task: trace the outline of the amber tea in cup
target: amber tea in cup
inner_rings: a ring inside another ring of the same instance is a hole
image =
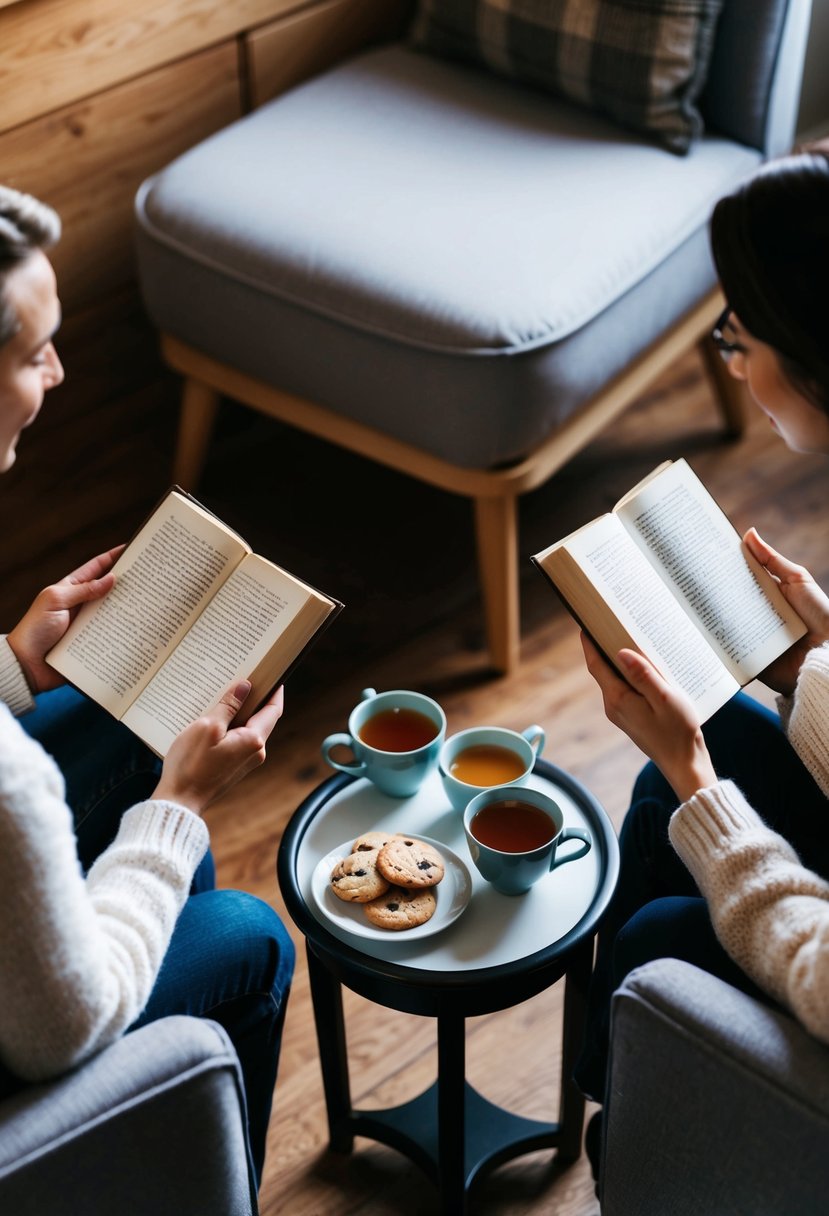
[[[410,708],[396,706],[391,708],[383,709],[366,719],[358,731],[359,739],[368,746],[382,752],[408,752],[417,750],[434,740],[439,732],[439,726],[425,714]]]
[[[454,734],[442,747],[439,760],[439,769],[444,789],[453,807],[462,813],[471,799],[481,792],[506,785],[523,784],[529,780],[536,761],[545,743],[545,732],[541,726],[531,725],[521,732],[494,726],[471,727]]]
[[[477,744],[468,747],[459,752],[449,766],[449,772],[455,779],[476,787],[510,784],[520,779],[524,774],[527,767],[523,758],[512,749],[494,744]]]
[[[580,827],[565,828],[562,809],[555,800],[541,790],[523,785],[493,787],[483,791],[471,799],[464,812],[463,826],[471,858],[482,877],[499,893],[510,896],[523,894],[553,870],[584,855],[590,850],[592,841],[588,832]],[[576,841],[576,848],[565,853],[558,852],[560,845]]]
[[[410,690],[392,690],[378,694],[374,688],[363,689],[360,701],[348,717],[348,732],[337,732],[324,738],[321,749],[323,757],[333,768],[353,776],[366,778],[384,793],[396,797],[408,797],[416,792],[426,777],[437,765],[446,729],[445,715],[440,705],[426,695]],[[331,753],[341,746],[353,751],[354,760],[346,763]]]
[[[544,810],[532,804],[514,799],[491,803],[478,810],[470,822],[470,832],[481,844],[501,852],[516,853],[529,852],[543,846],[555,837],[559,828]]]

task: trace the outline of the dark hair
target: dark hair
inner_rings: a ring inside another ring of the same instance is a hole
[[[15,310],[5,298],[5,284],[8,274],[30,257],[35,250],[48,248],[59,240],[61,229],[60,219],[52,208],[33,197],[8,187],[0,185],[0,346],[4,345],[17,331],[19,323]]]
[[[752,336],[776,349],[783,370],[792,386],[816,406],[829,413],[829,324],[826,319],[826,295],[829,288],[829,144],[823,142],[769,163],[716,205],[711,222],[711,246],[720,282],[729,305]]]

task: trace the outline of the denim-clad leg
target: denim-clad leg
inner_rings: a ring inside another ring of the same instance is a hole
[[[614,990],[634,967],[661,956],[686,960],[753,994],[762,995],[720,946],[712,927],[706,905],[690,875],[670,844],[667,825],[678,803],[675,794],[656,767],[649,762],[638,776],[620,835],[620,879],[599,932],[596,964],[591,984],[584,1049],[575,1074],[582,1091],[600,1102],[603,1098],[609,1038],[610,1002]],[[806,865],[825,876],[829,875],[829,847],[819,826],[825,822],[825,798],[789,743],[775,714],[741,692],[703,727],[717,775],[732,778],[767,824],[791,842]]]
[[[34,710],[19,719],[22,728],[53,757],[64,777],[67,802],[73,813],[79,860],[85,873],[114,839],[123,813],[137,803],[150,797],[156,787],[162,763],[133,733],[95,703],[68,685],[37,696]],[[193,893],[215,887],[215,866],[209,850],[198,869],[191,888]]]
[[[284,1017],[294,963],[294,945],[275,912],[266,903],[242,891],[216,891],[213,860],[209,850],[194,877],[190,896],[180,916],[147,1006],[132,1028],[177,1012],[209,1017],[224,1025],[240,1058],[248,1109],[251,1153],[257,1184],[261,1177],[266,1134],[276,1076]],[[65,777],[68,804],[74,815],[80,860],[85,872],[114,838],[123,812],[153,794],[162,764],[140,740],[97,705],[68,686],[39,696],[34,710],[20,719],[22,727],[52,755]]]
[[[148,1004],[133,1028],[174,1013],[208,1017],[220,1023],[227,1031],[239,1056],[247,1100],[250,1148],[257,1185],[261,1179],[267,1130],[276,1079],[283,1024],[293,970],[295,953],[292,941],[276,913],[264,902],[245,892],[222,890],[191,896],[180,916]]]

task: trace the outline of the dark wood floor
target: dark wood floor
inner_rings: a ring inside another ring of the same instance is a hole
[[[318,751],[323,735],[342,728],[361,687],[416,687],[441,700],[452,732],[480,722],[520,728],[537,721],[547,729],[547,756],[587,783],[619,825],[641,755],[604,721],[596,689],[583,669],[576,630],[527,560],[522,572],[522,666],[511,678],[493,678],[482,651],[469,504],[283,429],[234,406],[226,406],[199,495],[260,549],[345,601],[348,608],[291,680],[285,713],[266,766],[208,813],[221,883],[250,889],[285,914],[273,871],[281,832],[296,805],[327,774]],[[88,556],[128,536],[168,484],[178,387],[159,367],[153,342],[134,303],[127,300],[109,316],[107,346],[80,323],[66,335],[68,384],[49,398],[42,417],[20,442],[17,467],[0,482],[3,518],[2,621],[9,628],[39,588]],[[738,444],[720,440],[716,414],[695,356],[688,356],[616,425],[553,481],[521,502],[521,558],[610,506],[635,481],[666,457],[685,455],[741,530],[750,524],[829,584],[829,484],[822,460],[789,454],[758,413]],[[322,1092],[303,952],[297,933],[298,958],[262,1195],[264,1216],[431,1216],[435,1194],[415,1168],[393,1151],[361,1140],[350,1159],[327,1154]],[[531,1117],[549,1118],[555,1110],[560,994],[556,988],[513,1010],[469,1022],[469,1076],[487,1096]],[[347,994],[346,1009],[354,1097],[363,1105],[387,1105],[412,1096],[435,1076],[434,1027],[430,1021],[381,1010]],[[479,1185],[474,1210],[482,1216],[594,1216],[598,1209],[584,1160],[560,1174],[543,1153],[505,1166]],[[504,1042],[509,1044],[510,1069],[503,1069]]]

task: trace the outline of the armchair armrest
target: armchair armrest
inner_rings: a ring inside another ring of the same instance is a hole
[[[783,1211],[805,1216],[824,1212],[829,1184],[829,1050],[783,1011],[763,1004],[689,964],[664,958],[631,972],[614,998],[602,1176],[602,1216],[696,1216],[703,1211],[725,1216],[779,1216]]]
[[[207,1020],[170,1016],[128,1034],[71,1073],[47,1084],[29,1086],[0,1103],[0,1210],[22,1216],[70,1216],[78,1212],[121,1212],[136,1216],[254,1216],[258,1209],[247,1166],[244,1093],[235,1052],[221,1027]]]
[[[795,134],[800,88],[792,88],[792,81],[800,81],[810,26],[811,0],[727,0],[720,15],[708,79],[701,100],[706,125],[730,138],[760,150],[767,159],[790,151]]]

